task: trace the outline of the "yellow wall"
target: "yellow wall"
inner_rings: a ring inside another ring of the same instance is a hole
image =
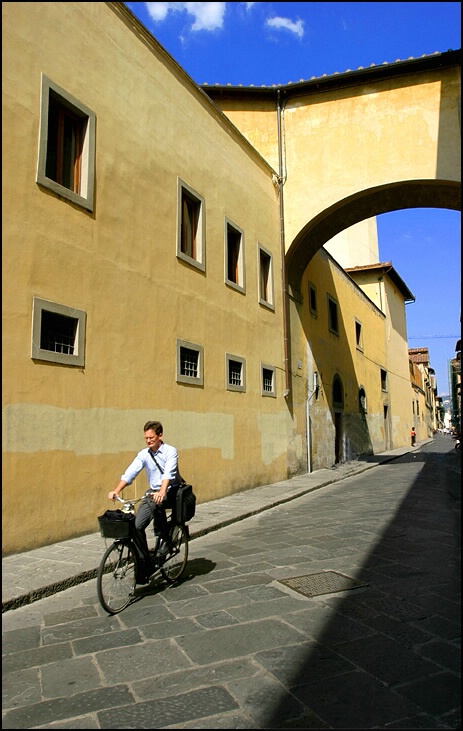
[[[311,430],[309,436],[311,469],[331,467],[335,462],[334,433],[334,411],[332,395],[333,378],[337,374],[342,380],[344,392],[342,461],[352,460],[362,454],[369,454],[384,450],[383,399],[380,386],[380,368],[386,360],[386,319],[323,248],[312,259],[303,278],[302,289],[304,300],[298,307],[298,318],[301,323],[301,332],[292,334],[292,342],[299,345],[293,349],[292,365],[295,372],[295,412],[298,416],[298,423],[302,424],[308,403]],[[329,331],[327,293],[338,302],[339,336]],[[317,316],[310,314],[308,292],[309,282],[314,283],[317,290]],[[365,418],[360,414],[358,404],[359,391],[361,387],[366,391],[367,411]],[[355,323],[356,319],[362,324],[362,351],[356,347]],[[316,370],[319,375],[320,390],[317,396],[313,388],[313,374]],[[298,371],[298,362],[303,365]]]
[[[200,502],[287,476],[285,437],[287,421],[284,391],[278,194],[269,167],[168,55],[122,9],[122,19],[105,3],[4,3],[3,8],[3,92],[4,98],[3,189],[3,403],[4,455],[3,462],[4,552],[19,551],[97,529],[96,516],[109,506],[106,497],[136,452],[144,446],[142,426],[148,418],[162,419],[165,441],[179,447],[183,475],[193,483]],[[95,207],[92,214],[36,184],[42,72],[96,113],[96,154]],[[34,296],[86,311],[85,367],[79,368],[31,360],[32,301]],[[206,273],[182,263],[176,256],[178,176],[204,197],[206,208]],[[224,225],[226,216],[245,232],[246,293],[237,292],[224,284]],[[204,388],[176,383],[176,338],[203,345],[205,367]],[[271,252],[274,260],[275,310],[262,307],[258,301],[258,243]],[[226,391],[225,353],[246,358],[247,393]],[[261,362],[277,367],[277,399],[260,396]],[[18,502],[26,496],[31,509],[16,520]],[[135,488],[139,495],[146,483],[143,475]]]
[[[460,69],[446,68],[340,89],[289,97],[284,110],[282,126],[285,144],[285,224],[287,248],[308,221],[342,199],[373,187],[409,180],[461,180],[460,144]],[[242,99],[216,99],[221,108],[273,166],[277,166],[276,132],[276,104],[269,100],[249,100],[244,93]]]
[[[343,459],[387,447],[378,372],[382,363],[399,375],[389,397],[393,447],[409,441],[402,377],[405,323],[399,297],[385,287],[363,294],[323,250],[311,261],[304,276],[302,302],[288,297],[290,392],[287,402],[282,303],[279,203],[274,171],[278,168],[276,101],[223,103],[224,115],[121,3],[48,3],[3,3],[3,457],[4,553],[19,551],[97,530],[96,516],[108,507],[106,496],[136,452],[144,446],[142,428],[146,419],[162,420],[165,440],[179,447],[181,472],[194,486],[200,503],[293,474],[333,464],[333,413],[330,384],[337,371],[345,389]],[[372,185],[421,178],[459,179],[458,114],[459,77],[455,68],[289,100],[282,120],[286,143],[285,224],[287,248],[310,219],[327,207]],[[36,183],[42,73],[96,114],[95,206],[91,212]],[[85,367],[65,366],[31,359],[32,304],[34,296],[86,311]],[[205,199],[206,255],[204,273],[177,258],[177,197],[179,178]],[[242,294],[224,283],[224,230],[226,217],[244,232],[246,287]],[[185,385],[176,382],[176,338],[204,347],[204,387]],[[258,302],[258,245],[272,253],[274,277],[274,310]],[[226,390],[225,353],[246,358],[246,393]],[[338,300],[341,328],[339,339],[326,331],[326,291]],[[322,372],[323,382],[318,401],[310,400],[311,442],[307,450],[307,403],[313,370]],[[276,368],[276,398],[261,396],[261,364]],[[314,322],[307,309],[307,279],[318,285],[320,315]],[[363,423],[358,413],[358,386],[365,387],[369,409]],[[364,352],[355,348],[355,316],[363,323]],[[32,508],[16,520],[18,500],[26,493]],[[142,475],[128,493],[140,495],[147,483]],[[379,296],[389,298],[383,315]],[[362,249],[374,255],[369,242]]]

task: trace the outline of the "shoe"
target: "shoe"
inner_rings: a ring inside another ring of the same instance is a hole
[[[165,557],[172,549],[172,544],[170,540],[168,539],[162,539],[162,542],[160,546],[157,551],[157,556],[161,558]]]

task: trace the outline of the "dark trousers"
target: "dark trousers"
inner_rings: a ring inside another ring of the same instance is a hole
[[[154,533],[164,538],[168,538],[168,526],[166,512],[166,508],[170,508],[174,511],[176,502],[177,488],[173,487],[168,490],[166,498],[162,504],[157,504],[151,499],[142,502],[137,512],[135,522],[135,527],[139,544],[147,554],[148,552],[148,546],[145,532],[148,525],[153,519]]]

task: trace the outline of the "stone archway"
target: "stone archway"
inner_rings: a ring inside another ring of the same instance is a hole
[[[444,208],[461,211],[461,182],[445,180],[409,180],[382,185],[364,190],[340,200],[308,222],[295,237],[286,254],[286,266],[287,280],[290,292],[294,297],[298,298],[301,278],[310,260],[323,245],[341,231],[361,221],[383,213],[410,208]]]

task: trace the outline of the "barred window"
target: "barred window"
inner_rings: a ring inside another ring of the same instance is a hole
[[[261,392],[263,396],[269,396],[276,397],[276,384],[275,386],[276,371],[275,367],[267,365],[261,364],[261,385],[262,389]]]
[[[242,363],[230,359],[229,364],[229,385],[239,386],[243,385],[242,384]]]
[[[246,386],[245,379],[245,360],[238,356],[226,354],[226,377],[227,389],[235,391],[245,391]]]
[[[177,339],[177,375],[176,379],[178,383],[203,386],[204,378],[204,368],[203,364],[204,356],[204,352],[202,346]]]
[[[42,309],[40,340],[40,348],[49,351],[73,355],[75,346],[76,337],[78,326],[78,319]]]
[[[188,348],[184,347],[180,347],[180,371],[181,375],[182,375],[194,378],[198,378],[199,366],[199,355],[198,351]]]
[[[84,351],[86,320],[86,312],[37,297],[33,297],[32,329],[32,340],[31,357],[35,360],[39,360],[68,365],[84,366]]]

